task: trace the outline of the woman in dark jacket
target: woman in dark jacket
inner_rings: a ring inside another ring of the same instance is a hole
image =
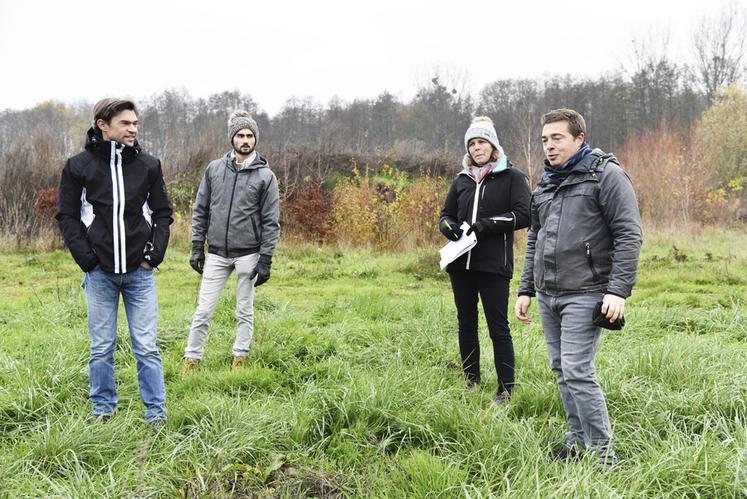
[[[449,264],[447,268],[451,281],[458,317],[460,351],[468,389],[474,388],[480,381],[480,355],[478,333],[478,294],[481,299],[493,347],[494,359],[498,377],[497,403],[502,404],[509,401],[514,382],[514,350],[507,317],[509,285],[513,272],[513,231],[529,226],[530,189],[527,177],[510,163],[499,143],[492,121],[485,117],[476,117],[467,130],[464,141],[467,152],[462,163],[462,169],[454,179],[442,210],[439,227],[444,236],[451,240],[458,240],[462,235],[462,222],[469,224],[468,234],[475,232],[478,243],[468,252]]]

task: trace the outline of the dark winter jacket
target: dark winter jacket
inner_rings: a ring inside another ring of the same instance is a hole
[[[531,224],[529,232],[524,268],[518,294],[532,296],[538,291],[554,296],[582,292],[604,292],[626,298],[630,295],[636,279],[637,265],[642,239],[642,229],[639,211],[632,183],[613,155],[595,149],[587,154],[560,185],[547,184],[538,186],[532,196]]]
[[[197,193],[192,225],[192,243],[202,244],[207,240],[209,253],[232,258],[259,252],[261,255],[272,256],[280,236],[278,183],[274,174],[269,168],[266,160],[257,154],[255,160],[247,167],[237,171],[232,154],[228,153],[222,158],[212,161],[208,166],[204,174]]]
[[[67,160],[60,179],[57,220],[65,241],[76,263],[86,272],[100,266],[102,270],[119,274],[135,270],[144,260],[155,267],[163,261],[169,239],[169,226],[172,222],[172,206],[167,194],[160,161],[142,151],[137,143],[132,147],[103,139],[100,133],[92,128],[88,132],[85,150]]]
[[[510,278],[513,272],[513,231],[529,226],[529,207],[531,194],[527,177],[508,161],[495,163],[485,178],[479,183],[469,174],[466,167],[454,178],[441,213],[441,224],[445,219],[452,225],[459,226],[465,221],[470,225],[479,220],[486,220],[485,229],[478,237],[477,245],[467,253],[448,265],[446,271],[475,270],[497,274]],[[475,195],[479,189],[479,194],[475,205]]]

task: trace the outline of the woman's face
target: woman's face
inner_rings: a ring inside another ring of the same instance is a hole
[[[489,162],[494,147],[486,140],[479,138],[471,139],[468,145],[468,152],[473,160],[478,166],[482,166]]]

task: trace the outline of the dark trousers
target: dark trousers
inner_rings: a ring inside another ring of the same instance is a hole
[[[457,310],[459,332],[459,344],[463,368],[468,380],[480,382],[480,354],[478,332],[478,293],[481,300],[493,346],[494,359],[499,383],[499,392],[505,390],[511,392],[514,382],[514,349],[507,316],[508,307],[509,279],[500,275],[477,271],[467,270],[449,272]]]

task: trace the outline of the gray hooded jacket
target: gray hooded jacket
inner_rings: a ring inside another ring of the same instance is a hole
[[[536,291],[555,296],[564,294],[602,291],[625,298],[630,295],[636,279],[637,265],[642,239],[642,226],[637,202],[631,181],[614,156],[595,149],[582,160],[587,168],[570,174],[559,186],[549,185],[537,187],[532,196],[531,217],[524,268],[519,287],[518,295],[534,296]]]
[[[229,258],[233,258],[259,252],[262,255],[272,256],[280,236],[279,215],[279,196],[277,179],[269,168],[266,160],[257,154],[253,162],[247,167],[240,170],[236,169],[232,154],[228,153],[222,158],[212,161],[208,166],[201,181],[196,198],[192,224],[192,243],[208,243],[208,252]]]

